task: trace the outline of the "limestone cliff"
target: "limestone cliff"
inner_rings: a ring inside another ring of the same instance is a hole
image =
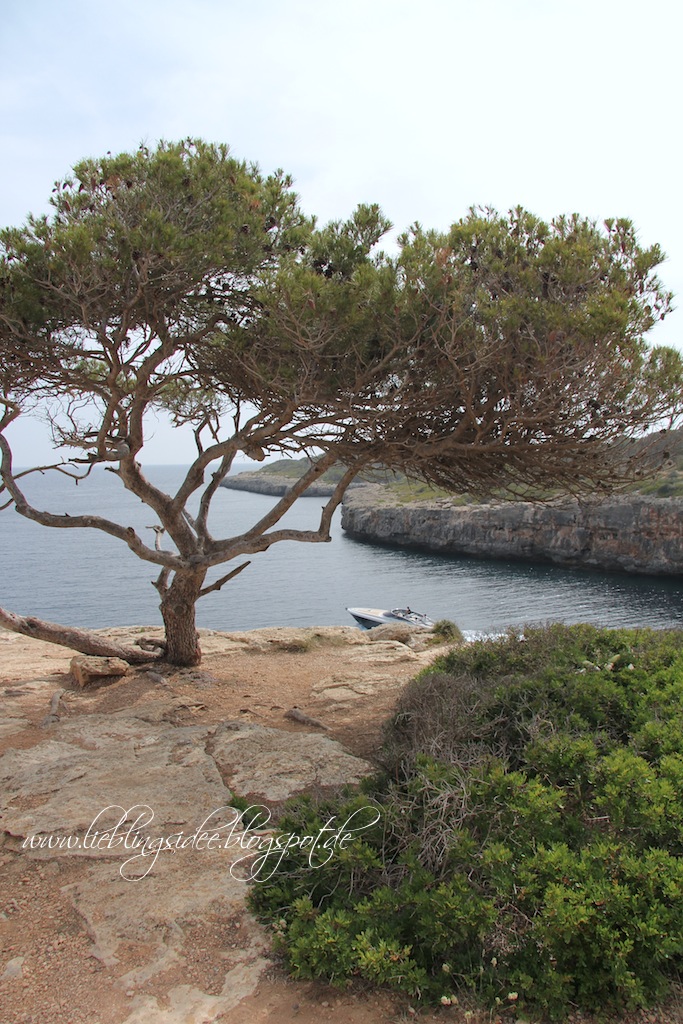
[[[222,487],[276,496],[283,496],[297,480],[291,476],[255,471],[246,471],[227,478],[221,483]],[[332,495],[336,484],[321,480],[310,485],[305,492],[305,497],[328,497]]]
[[[599,501],[583,502],[572,501],[546,505],[506,502],[459,506],[448,498],[403,505],[391,502],[389,492],[379,487],[367,486],[347,495],[343,508],[342,527],[350,536],[370,542],[419,548],[445,554],[477,556],[481,558],[548,561],[567,566],[577,566],[644,574],[675,575],[683,573],[683,499],[656,499],[639,496],[621,496]]]

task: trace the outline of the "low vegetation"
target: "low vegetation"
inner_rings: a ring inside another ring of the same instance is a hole
[[[455,622],[447,619],[441,619],[434,623],[431,631],[433,640],[437,643],[442,643],[445,641],[451,643],[458,643],[462,642],[464,638],[462,632]]]
[[[333,818],[338,822],[379,819],[326,861],[288,852],[270,879],[253,887],[253,909],[274,926],[279,947],[293,975],[302,978],[320,977],[342,986],[360,978],[438,1004],[476,997],[484,1006],[559,1019],[577,1008],[588,1011],[645,1006],[661,997],[683,963],[683,633],[554,625],[455,648],[409,685],[386,729],[381,771],[356,790],[331,800],[304,799],[290,805],[280,823],[283,833],[314,834]]]
[[[273,461],[257,469],[248,471],[267,477],[271,476],[289,478],[293,483],[298,480],[315,465],[318,459],[305,457],[296,459],[292,458],[286,458]],[[359,472],[356,478],[356,482],[396,484],[408,483],[406,477],[400,473],[376,467]],[[335,463],[317,478],[316,483],[333,485],[339,483],[347,469],[340,463]],[[411,481],[410,485],[415,487],[424,488],[425,494],[442,493],[426,484],[422,484],[416,481]]]

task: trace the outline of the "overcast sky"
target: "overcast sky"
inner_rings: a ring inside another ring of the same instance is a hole
[[[52,185],[80,159],[190,135],[230,144],[236,157],[257,161],[266,172],[282,167],[293,175],[305,209],[323,220],[346,216],[358,202],[378,202],[399,230],[418,220],[430,227],[445,228],[475,204],[490,204],[502,211],[519,204],[544,217],[575,211],[592,217],[625,216],[635,221],[643,244],[660,243],[669,257],[660,274],[683,306],[683,212],[681,202],[683,76],[681,54],[683,6],[673,0],[425,0],[182,0],[120,0],[106,5],[83,0],[2,0],[0,7],[0,225],[20,224],[28,212],[45,212]],[[148,451],[150,462],[182,462],[191,455],[161,427]],[[34,429],[14,431],[19,465],[47,452]],[[683,308],[655,331],[654,340],[683,348]]]

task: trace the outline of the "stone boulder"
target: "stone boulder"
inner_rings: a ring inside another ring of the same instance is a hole
[[[393,641],[398,642],[413,649],[424,649],[431,634],[431,630],[400,623],[386,623],[366,631],[367,640],[373,644],[379,641]]]
[[[101,686],[112,682],[127,674],[129,667],[128,663],[119,658],[78,655],[71,659],[70,666],[72,676],[77,686],[81,688]]]

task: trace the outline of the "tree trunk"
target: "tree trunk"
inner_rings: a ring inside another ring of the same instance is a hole
[[[139,649],[127,648],[108,638],[80,629],[65,626],[32,617],[26,618],[0,608],[0,625],[14,632],[36,639],[62,646],[89,655],[120,658],[132,664],[146,663],[159,659],[163,654],[163,648],[153,653]]]
[[[166,642],[167,646],[165,659],[172,664],[180,666],[195,666],[201,662],[201,652],[198,635],[195,624],[195,608],[206,574],[206,570],[193,571],[187,570],[178,570],[174,575],[172,582],[162,594],[160,608],[165,627]]]

